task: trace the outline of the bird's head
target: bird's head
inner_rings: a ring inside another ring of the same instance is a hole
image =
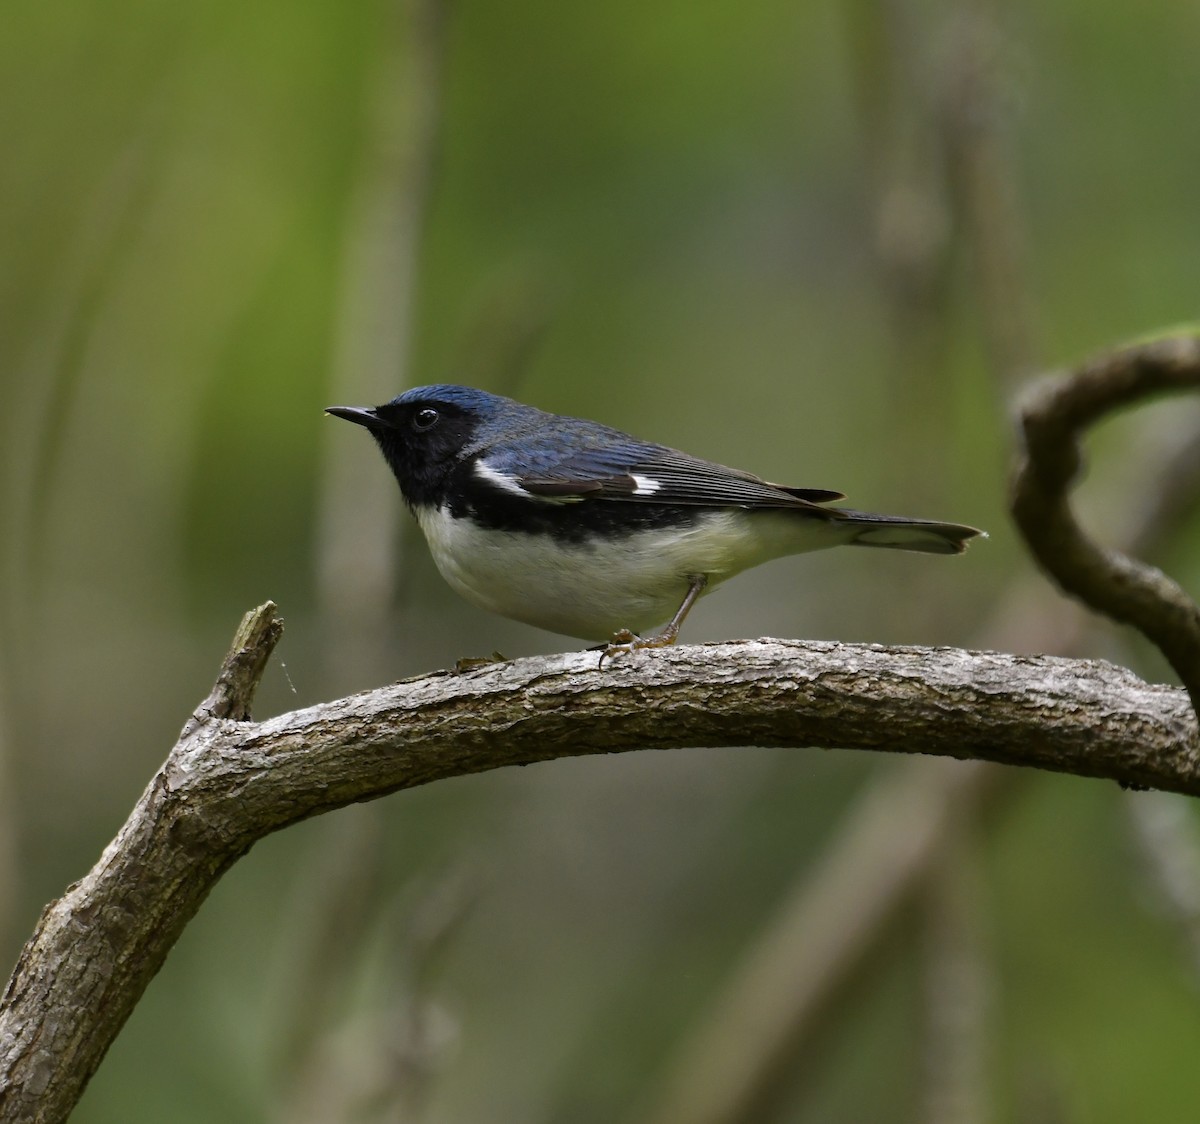
[[[414,388],[378,407],[330,406],[325,412],[366,427],[372,434],[397,479],[409,505],[437,505],[454,468],[484,441],[489,430],[502,425],[509,413],[535,412],[508,399],[466,386],[443,384]]]

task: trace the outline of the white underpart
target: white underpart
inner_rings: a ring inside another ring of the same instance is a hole
[[[417,517],[440,573],[459,594],[477,606],[554,632],[596,641],[606,640],[623,627],[643,634],[670,619],[681,603],[693,574],[708,578],[706,592],[734,574],[773,558],[848,542],[850,536],[835,524],[799,517],[787,511],[750,513],[739,509],[703,512],[692,526],[636,534],[614,542],[592,539],[576,544],[558,542],[549,535],[481,530],[468,519],[456,519],[444,508],[419,509]]]
[[[662,486],[660,482],[649,477],[643,476],[636,474],[631,474],[635,487],[633,494],[638,495],[652,495],[660,490]]]

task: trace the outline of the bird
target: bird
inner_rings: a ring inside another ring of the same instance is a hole
[[[326,413],[364,427],[376,441],[425,537],[438,571],[454,590],[477,607],[556,633],[598,643],[608,655],[673,645],[694,602],[731,577],[772,559],[845,544],[944,555],[960,554],[981,530],[961,524],[870,513],[829,505],[846,497],[838,491],[783,486],[586,419],[559,415],[466,385],[438,384],[413,388],[377,407],[329,406]]]

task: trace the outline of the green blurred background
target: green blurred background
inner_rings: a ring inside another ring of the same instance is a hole
[[[853,551],[780,561],[724,587],[688,620],[687,641],[765,635],[1043,650],[1066,642],[1164,678],[1162,663],[1108,626],[1079,624],[1031,569],[1004,513],[1014,392],[1029,374],[1196,316],[1200,277],[1200,6],[1183,0],[1142,7],[1104,0],[1012,5],[916,0],[780,3],[283,2],[189,4],[67,1],[9,6],[0,43],[0,923],[10,961],[46,902],[95,862],[209,685],[241,612],[272,597],[288,625],[256,707],[260,717],[450,664],[459,656],[557,651],[574,643],[476,612],[443,587],[366,435],[322,417],[329,402],[375,403],[419,382],[464,381],[602,421],[797,485],[845,490],[858,507],[971,522],[992,535],[957,561]],[[733,980],[861,816],[861,801],[910,764],[867,755],[743,749],[566,761],[442,783],[303,824],[261,844],[224,879],[173,953],[81,1101],[79,1122],[407,1120],[440,1124],[637,1121],[668,1101],[667,1080]],[[1089,780],[1012,773],[964,793],[925,873],[847,954],[846,986],[802,933],[787,951],[835,982],[805,1013],[743,1121],[1193,1121],[1200,1110],[1200,850],[1191,806]],[[1192,405],[1178,402],[1108,426],[1097,438],[1084,503],[1098,535],[1112,540],[1136,521],[1161,451],[1196,428]],[[1200,580],[1200,533],[1185,524],[1158,538],[1162,563],[1186,582]],[[684,1071],[684,1083],[704,1095],[707,1072]]]

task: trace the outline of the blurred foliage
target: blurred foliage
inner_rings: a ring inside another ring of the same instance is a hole
[[[686,640],[761,634],[968,645],[1010,582],[1032,577],[1004,514],[1011,378],[989,359],[983,261],[944,146],[945,78],[971,49],[985,81],[972,127],[995,144],[1012,192],[1011,244],[1038,364],[1050,366],[1195,315],[1200,284],[1198,6],[1177,0],[1146,10],[1109,0],[1009,7],[942,2],[495,4],[461,0],[447,10],[437,139],[418,242],[408,382],[475,379],[546,408],[583,414],[799,485],[844,489],[856,505],[965,520],[992,533],[958,563],[864,552],[786,560],[722,589],[689,619]],[[41,906],[96,859],[207,687],[242,610],[272,596],[289,627],[258,704],[265,715],[343,691],[316,580],[321,484],[332,456],[378,460],[363,435],[325,424],[361,181],[381,140],[371,104],[381,65],[411,45],[415,4],[62,2],[10,6],[0,44],[0,496],[0,723],[4,949],[13,957]],[[441,1122],[614,1121],[631,1112],[788,887],[813,867],[866,779],[890,761],[742,749],[571,761],[446,783],[300,826],[262,844],[225,879],[181,942],[96,1077],[75,1120],[299,1119],[298,1086],[366,1103],[354,1119],[389,1119],[400,1072],[416,1091],[405,1118]],[[989,1119],[1035,1121],[1184,1120],[1200,1095],[1196,971],[1133,852],[1119,791],[1099,782],[1029,775],[982,823]],[[923,1117],[922,923],[900,920],[803,1057],[773,1119],[904,1121]],[[561,648],[565,641],[478,613],[445,590],[419,542],[406,535],[396,599],[376,609],[393,651],[356,690],[498,648],[510,655]],[[1187,406],[1114,425],[1098,439],[1088,506],[1102,535],[1136,502],[1137,461]],[[322,962],[305,952],[332,910],[316,874],[360,815],[374,824],[344,875],[362,877],[357,919]],[[465,871],[462,917],[417,938],[422,901]],[[1183,580],[1200,581],[1200,529],[1182,527],[1168,561]],[[281,1058],[285,1030],[324,989],[314,1040]],[[1161,676],[1161,663],[1099,628],[1094,649]]]

